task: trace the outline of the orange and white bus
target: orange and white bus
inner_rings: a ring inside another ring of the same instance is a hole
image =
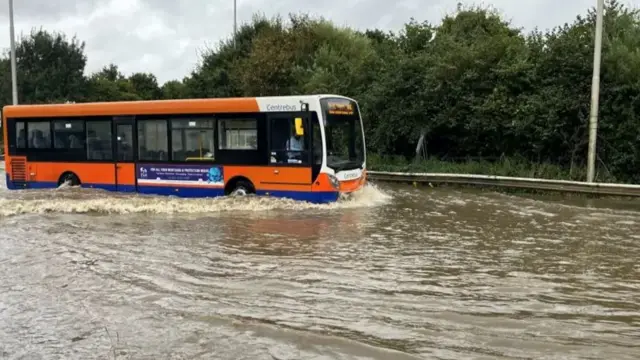
[[[318,203],[335,202],[340,196],[360,189],[366,183],[366,158],[363,126],[358,104],[354,99],[335,95],[310,95],[303,96],[171,100],[4,106],[2,115],[5,150],[6,184],[9,189],[32,189],[55,188],[66,182],[72,185],[116,191],[187,197],[206,197],[235,194],[251,194],[284,197]]]

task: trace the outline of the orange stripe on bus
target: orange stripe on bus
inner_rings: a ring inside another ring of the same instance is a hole
[[[118,184],[134,186],[136,182],[136,169],[133,163],[101,163],[27,162],[27,181],[57,183],[64,172],[74,172],[83,184],[93,184],[116,185],[116,170]],[[269,191],[335,191],[326,174],[320,174],[315,183],[311,184],[311,168],[306,168],[267,166],[224,166],[224,182],[226,183],[238,176],[247,177],[254,185],[256,190]],[[361,179],[345,182],[341,182],[340,191],[347,192],[355,191],[361,188],[367,179],[365,174]],[[143,186],[174,187],[201,187],[197,185],[145,184]],[[6,171],[11,175],[11,167],[6,165]]]
[[[224,166],[224,178],[225,184],[233,178],[239,176],[245,177],[251,181],[257,190],[311,191],[311,168],[281,167],[276,166],[258,167],[236,166]]]
[[[94,103],[60,104],[26,105],[10,106],[4,107],[4,118],[35,117],[76,116],[105,116],[138,115],[177,114],[189,113],[193,114],[216,113],[251,112],[259,112],[259,106],[256,98],[219,98],[215,99],[196,99],[174,100],[139,101],[106,102]]]
[[[136,182],[136,168],[135,164],[131,163],[116,163],[117,171],[117,181],[118,185],[128,185],[135,186]]]
[[[313,191],[318,191],[327,192],[336,191],[336,190],[332,185],[327,174],[323,173],[321,173],[316,180],[313,185],[312,188]]]
[[[357,179],[346,181],[341,181],[340,184],[340,191],[343,192],[351,192],[359,190],[363,185],[363,179],[362,177]]]
[[[113,163],[66,163],[62,162],[58,163],[48,162],[29,162],[27,167],[29,174],[35,174],[30,177],[30,181],[45,182],[58,182],[62,174],[68,171],[75,173],[79,178],[82,183],[115,185],[115,168]],[[129,184],[120,182],[126,186],[134,183]]]
[[[346,181],[340,181],[340,192],[353,192],[358,190],[362,188],[366,182],[366,173],[363,172],[363,176],[357,179]],[[321,173],[318,178],[312,187],[313,191],[336,191],[331,183],[327,174]]]

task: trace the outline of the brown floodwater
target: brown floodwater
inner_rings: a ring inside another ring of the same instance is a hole
[[[179,199],[118,194],[68,188],[44,191],[8,192],[0,182],[0,359],[470,359],[640,359],[640,207],[633,201],[589,200],[514,196],[476,190],[413,188],[402,185],[371,185],[354,199],[329,206],[310,205],[277,199]]]

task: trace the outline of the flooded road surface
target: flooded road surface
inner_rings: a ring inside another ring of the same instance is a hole
[[[640,212],[632,201],[626,206],[599,201],[566,203],[467,190],[423,189],[387,185],[369,188],[352,201],[331,206],[311,206],[283,200],[255,199],[186,200],[110,194],[98,191],[67,189],[18,193],[0,190],[0,359],[518,359],[640,359]]]

